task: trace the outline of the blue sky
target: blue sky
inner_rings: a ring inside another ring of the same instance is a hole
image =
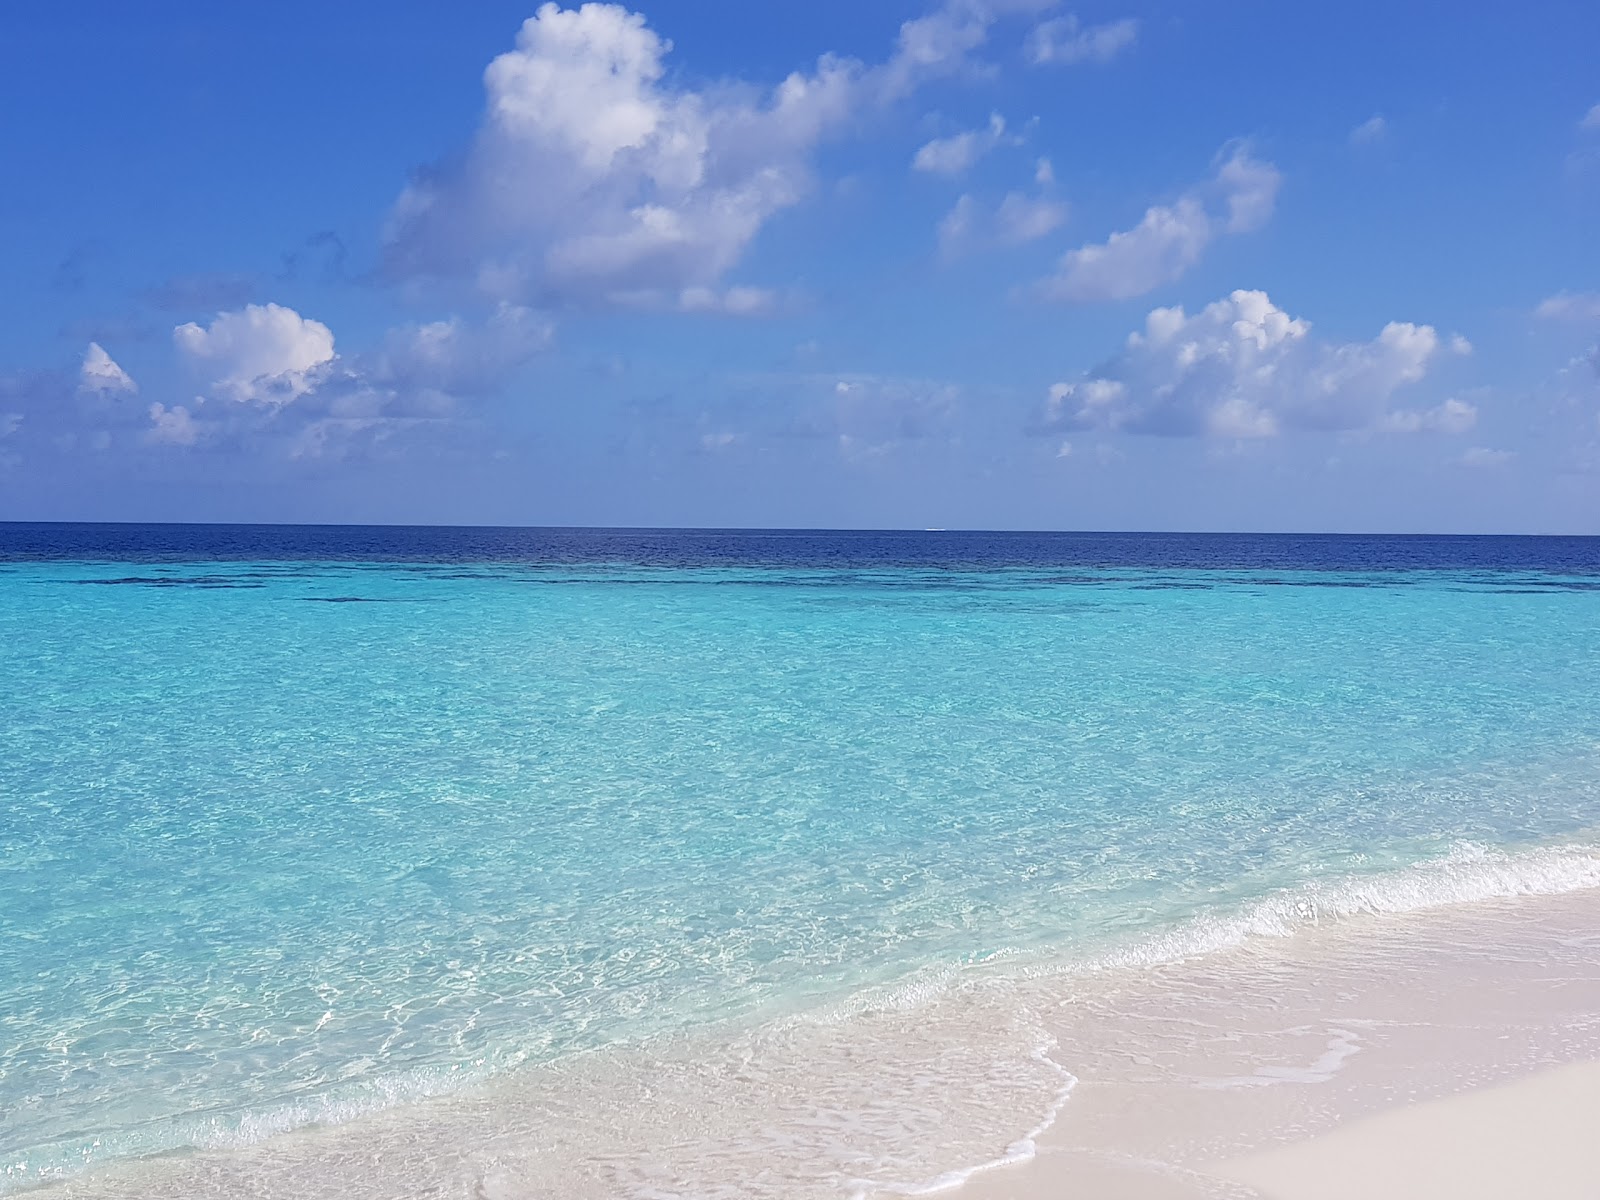
[[[1580,2],[1478,13],[1447,5],[1067,5],[1028,0],[738,5],[662,0],[646,7],[283,2],[250,8],[152,0],[149,4],[61,4],[8,11],[0,44],[5,289],[0,298],[0,518],[777,526],[1600,532],[1600,8]]]

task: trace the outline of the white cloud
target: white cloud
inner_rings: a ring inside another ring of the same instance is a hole
[[[1079,303],[1133,298],[1179,278],[1196,263],[1217,235],[1249,232],[1261,228],[1271,217],[1282,176],[1273,165],[1252,158],[1244,149],[1237,149],[1217,167],[1211,180],[1186,192],[1170,205],[1151,206],[1135,228],[1111,234],[1105,242],[1088,244],[1063,256],[1055,273],[1035,288],[1041,298]]]
[[[769,217],[798,200],[807,186],[806,156],[825,131],[846,119],[861,76],[860,65],[824,57],[812,75],[793,74],[765,96],[732,84],[700,92],[663,84],[668,43],[646,25],[644,17],[615,5],[589,4],[571,11],[547,3],[522,26],[515,49],[494,59],[485,73],[488,113],[463,167],[414,182],[397,205],[388,242],[390,266],[406,274],[475,274],[481,288],[507,295],[549,295],[609,301],[643,292],[714,286]]]
[[[1025,53],[1031,64],[1042,65],[1055,63],[1074,64],[1086,62],[1106,62],[1133,45],[1138,36],[1139,21],[1129,18],[1092,26],[1083,26],[1076,16],[1069,15],[1042,22],[1031,31],[1025,43]]]
[[[1535,315],[1543,319],[1582,322],[1600,322],[1600,292],[1577,293],[1561,292],[1546,298],[1536,308]]]
[[[723,289],[696,286],[683,289],[679,296],[678,307],[687,312],[701,312],[722,314],[732,316],[760,316],[772,313],[778,306],[778,296],[770,289],[745,286],[734,286]]]
[[[1373,144],[1384,140],[1388,133],[1388,123],[1382,115],[1375,115],[1354,127],[1350,132],[1348,139],[1351,144],[1357,146]]]
[[[1055,275],[1044,281],[1039,290],[1045,298],[1075,302],[1124,299],[1137,296],[1178,278],[1198,261],[1213,235],[1212,219],[1197,199],[1185,196],[1171,206],[1152,206],[1134,229],[1112,233],[1105,243],[1086,245],[1065,255]]]
[[[409,431],[435,430],[457,418],[463,399],[491,394],[520,366],[553,342],[553,325],[546,316],[524,306],[503,302],[479,322],[456,317],[392,328],[376,348],[350,356],[335,354],[333,335],[326,326],[273,303],[220,314],[206,328],[190,323],[174,330],[176,349],[206,380],[198,408],[151,406],[147,440],[189,445],[221,437],[280,445],[292,457],[344,457],[356,449],[371,451],[391,445]],[[221,405],[207,402],[212,396],[237,402]]]
[[[1579,129],[1587,131],[1600,130],[1600,102],[1591,107],[1579,123]]]
[[[305,425],[288,445],[287,456],[293,460],[318,459],[343,459],[349,457],[351,449],[363,435],[369,435],[375,443],[385,441],[393,433],[389,423],[382,418],[370,417],[333,417],[320,418]]]
[[[1227,233],[1244,233],[1257,231],[1269,222],[1274,212],[1276,197],[1282,181],[1281,173],[1273,165],[1253,158],[1244,149],[1236,149],[1216,170],[1213,190],[1220,190],[1227,209],[1227,218],[1222,230]]]
[[[859,373],[799,376],[787,382],[797,390],[793,421],[782,436],[831,440],[843,458],[855,460],[877,458],[913,443],[939,440],[951,436],[953,420],[959,408],[960,390],[954,385],[937,381]]]
[[[512,370],[552,344],[554,328],[547,318],[523,306],[502,303],[481,326],[472,326],[457,317],[391,330],[380,352],[357,361],[351,368],[351,377],[377,387],[414,392],[429,391],[449,396],[480,395],[491,391]]]
[[[963,194],[937,225],[938,243],[942,257],[950,259],[982,243],[1016,246],[1046,236],[1066,222],[1069,210],[1067,205],[1047,195],[1030,195],[1015,191],[1007,194],[991,213],[969,194]]]
[[[1050,6],[1055,0],[945,0],[926,15],[902,23],[893,53],[886,63],[868,73],[868,97],[874,100],[894,99],[931,80],[960,72],[973,66],[971,55],[986,42],[991,25],[1009,14],[1029,14]]]
[[[1379,419],[1376,428],[1382,432],[1402,433],[1435,432],[1457,435],[1467,432],[1476,425],[1478,413],[1476,405],[1451,397],[1435,407],[1425,410],[1398,410],[1386,414]]]
[[[158,402],[150,404],[148,412],[151,423],[145,438],[151,442],[187,446],[195,444],[199,439],[201,430],[188,408],[182,405],[175,405],[169,408]]]
[[[1471,447],[1463,453],[1460,460],[1462,465],[1475,468],[1492,468],[1504,465],[1511,461],[1515,456],[1514,452],[1483,447]]]
[[[976,202],[970,194],[963,194],[938,224],[937,233],[941,254],[947,258],[953,257],[965,248],[973,234],[978,215]]]
[[[122,403],[136,395],[135,383],[98,346],[90,345],[80,361],[70,369],[31,370],[13,374],[0,374],[0,436],[10,436],[12,443],[31,457],[100,447],[113,430],[136,438],[146,425],[146,405]]]
[[[863,110],[890,102],[930,79],[962,69],[1002,13],[1029,0],[950,0],[934,12],[903,24],[893,54],[878,68],[830,55],[768,89],[730,81],[693,88],[676,83],[665,67],[671,44],[621,5],[590,3],[572,11],[547,3],[521,27],[514,49],[496,58],[485,71],[486,111],[473,144],[458,164],[423,174],[399,197],[386,240],[386,268],[395,277],[463,277],[497,298],[576,303],[677,306],[687,289],[716,289],[768,220],[803,197],[811,184],[811,158],[820,141],[854,121]]]
[[[923,80],[950,73],[965,63],[969,54],[984,43],[992,17],[980,4],[948,3],[921,17],[908,20],[901,25],[893,55],[883,68],[881,86],[886,96],[897,97],[911,91]]]
[[[288,456],[300,459],[342,459],[355,455],[396,454],[420,436],[436,440],[459,423],[465,399],[493,394],[520,367],[552,344],[555,329],[546,316],[521,305],[502,303],[481,322],[468,322],[459,316],[391,329],[376,350],[337,360],[319,380],[317,388],[296,405],[296,422],[279,431],[295,434],[288,445]]]
[[[208,385],[213,394],[238,402],[277,407],[291,402],[315,388],[319,371],[334,359],[334,337],[326,325],[304,317],[289,308],[271,303],[220,313],[206,328],[192,322],[174,328],[176,349],[196,368],[212,374]]]
[[[1038,239],[1052,232],[1067,220],[1068,210],[1065,204],[1045,196],[1028,196],[1018,192],[1010,192],[1002,201],[995,215],[996,236],[1003,244],[1019,244]]]
[[[81,392],[108,395],[137,393],[138,389],[133,379],[109,355],[97,342],[90,342],[80,367],[78,387]]]
[[[918,149],[912,160],[913,168],[920,171],[954,176],[963,173],[976,163],[982,156],[1006,141],[1005,122],[1001,114],[993,113],[986,128],[966,131],[949,137],[931,140]]]
[[[1329,343],[1312,338],[1310,323],[1283,312],[1263,292],[1240,290],[1190,316],[1180,307],[1154,309],[1117,356],[1084,377],[1052,386],[1038,428],[1044,432],[1096,429],[1167,435],[1209,435],[1233,438],[1267,438],[1287,429],[1462,433],[1476,420],[1475,408],[1453,399],[1425,412],[1387,412],[1390,395],[1424,377],[1440,348],[1440,338],[1431,326],[1391,322],[1371,342]]]

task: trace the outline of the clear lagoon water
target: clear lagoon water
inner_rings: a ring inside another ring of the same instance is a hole
[[[1184,952],[1338,912],[1594,885],[1600,836],[1600,539],[453,529],[12,524],[0,539],[0,1193],[79,1176],[136,1156],[248,1143],[299,1126],[344,1121],[584,1055],[699,1030],[751,1031],[954,969],[1034,970]]]

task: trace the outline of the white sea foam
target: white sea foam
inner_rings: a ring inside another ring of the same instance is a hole
[[[1096,968],[1154,965],[1237,947],[1252,938],[1285,938],[1322,923],[1361,916],[1409,913],[1520,896],[1554,895],[1600,887],[1600,846],[1574,843],[1510,853],[1463,841],[1443,855],[1396,870],[1370,875],[1349,875],[1284,889],[1249,903],[1236,912],[1205,913],[1172,930],[1138,940],[1084,964]]]
[[[1393,870],[1369,874],[1350,874],[1278,890],[1234,908],[1205,911],[1169,929],[1137,936],[1112,948],[1087,951],[1079,946],[1062,947],[1048,954],[1008,947],[988,954],[981,963],[959,966],[943,963],[928,966],[899,982],[862,988],[845,998],[785,1019],[808,1024],[845,1022],[868,1014],[911,1011],[962,987],[987,987],[1014,978],[1038,978],[1160,965],[1236,948],[1255,938],[1286,938],[1326,923],[1364,916],[1396,915],[1522,896],[1554,895],[1600,887],[1600,844],[1568,843],[1520,851],[1506,851],[1460,841],[1443,855]]]
[[[0,1196],[14,1190],[60,1180],[91,1166],[178,1151],[241,1150],[280,1135],[315,1126],[336,1126],[453,1092],[485,1078],[481,1071],[417,1069],[294,1100],[228,1114],[199,1115],[162,1120],[109,1134],[35,1147],[0,1164]]]
[[[1349,1029],[1335,1028],[1330,1030],[1325,1049],[1313,1062],[1303,1065],[1268,1064],[1258,1067],[1252,1075],[1199,1081],[1196,1086],[1208,1090],[1225,1090],[1233,1088],[1271,1086],[1283,1084],[1315,1084],[1327,1082],[1335,1077],[1347,1061],[1361,1050],[1361,1037]],[[1301,1030],[1290,1030],[1291,1035]]]
[[[1051,1040],[1035,1050],[1032,1056],[1034,1061],[1046,1064],[1057,1072],[1062,1083],[1038,1123],[1019,1138],[1007,1145],[997,1157],[968,1166],[946,1170],[925,1183],[875,1184],[858,1180],[850,1200],[864,1200],[875,1195],[924,1196],[955,1189],[977,1175],[992,1170],[1031,1161],[1037,1154],[1037,1140],[1055,1124],[1079,1080],[1051,1057],[1056,1042]]]

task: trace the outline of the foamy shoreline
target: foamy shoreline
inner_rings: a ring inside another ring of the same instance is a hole
[[[504,1200],[660,1195],[1045,1197],[1060,1194],[1166,1197],[1225,1194],[1219,1164],[1326,1133],[1368,1114],[1600,1054],[1600,889],[1590,886],[1593,852],[1577,845],[1504,858],[1469,853],[1370,881],[1322,888],[1320,911],[1306,910],[1306,893],[1266,900],[1230,919],[1087,970],[1031,969],[999,979],[986,970],[765,1026],[728,1045],[687,1041],[638,1054],[600,1054],[334,1126],[303,1129],[245,1145],[107,1166],[46,1188],[46,1196],[406,1195],[459,1182],[469,1193]]]

